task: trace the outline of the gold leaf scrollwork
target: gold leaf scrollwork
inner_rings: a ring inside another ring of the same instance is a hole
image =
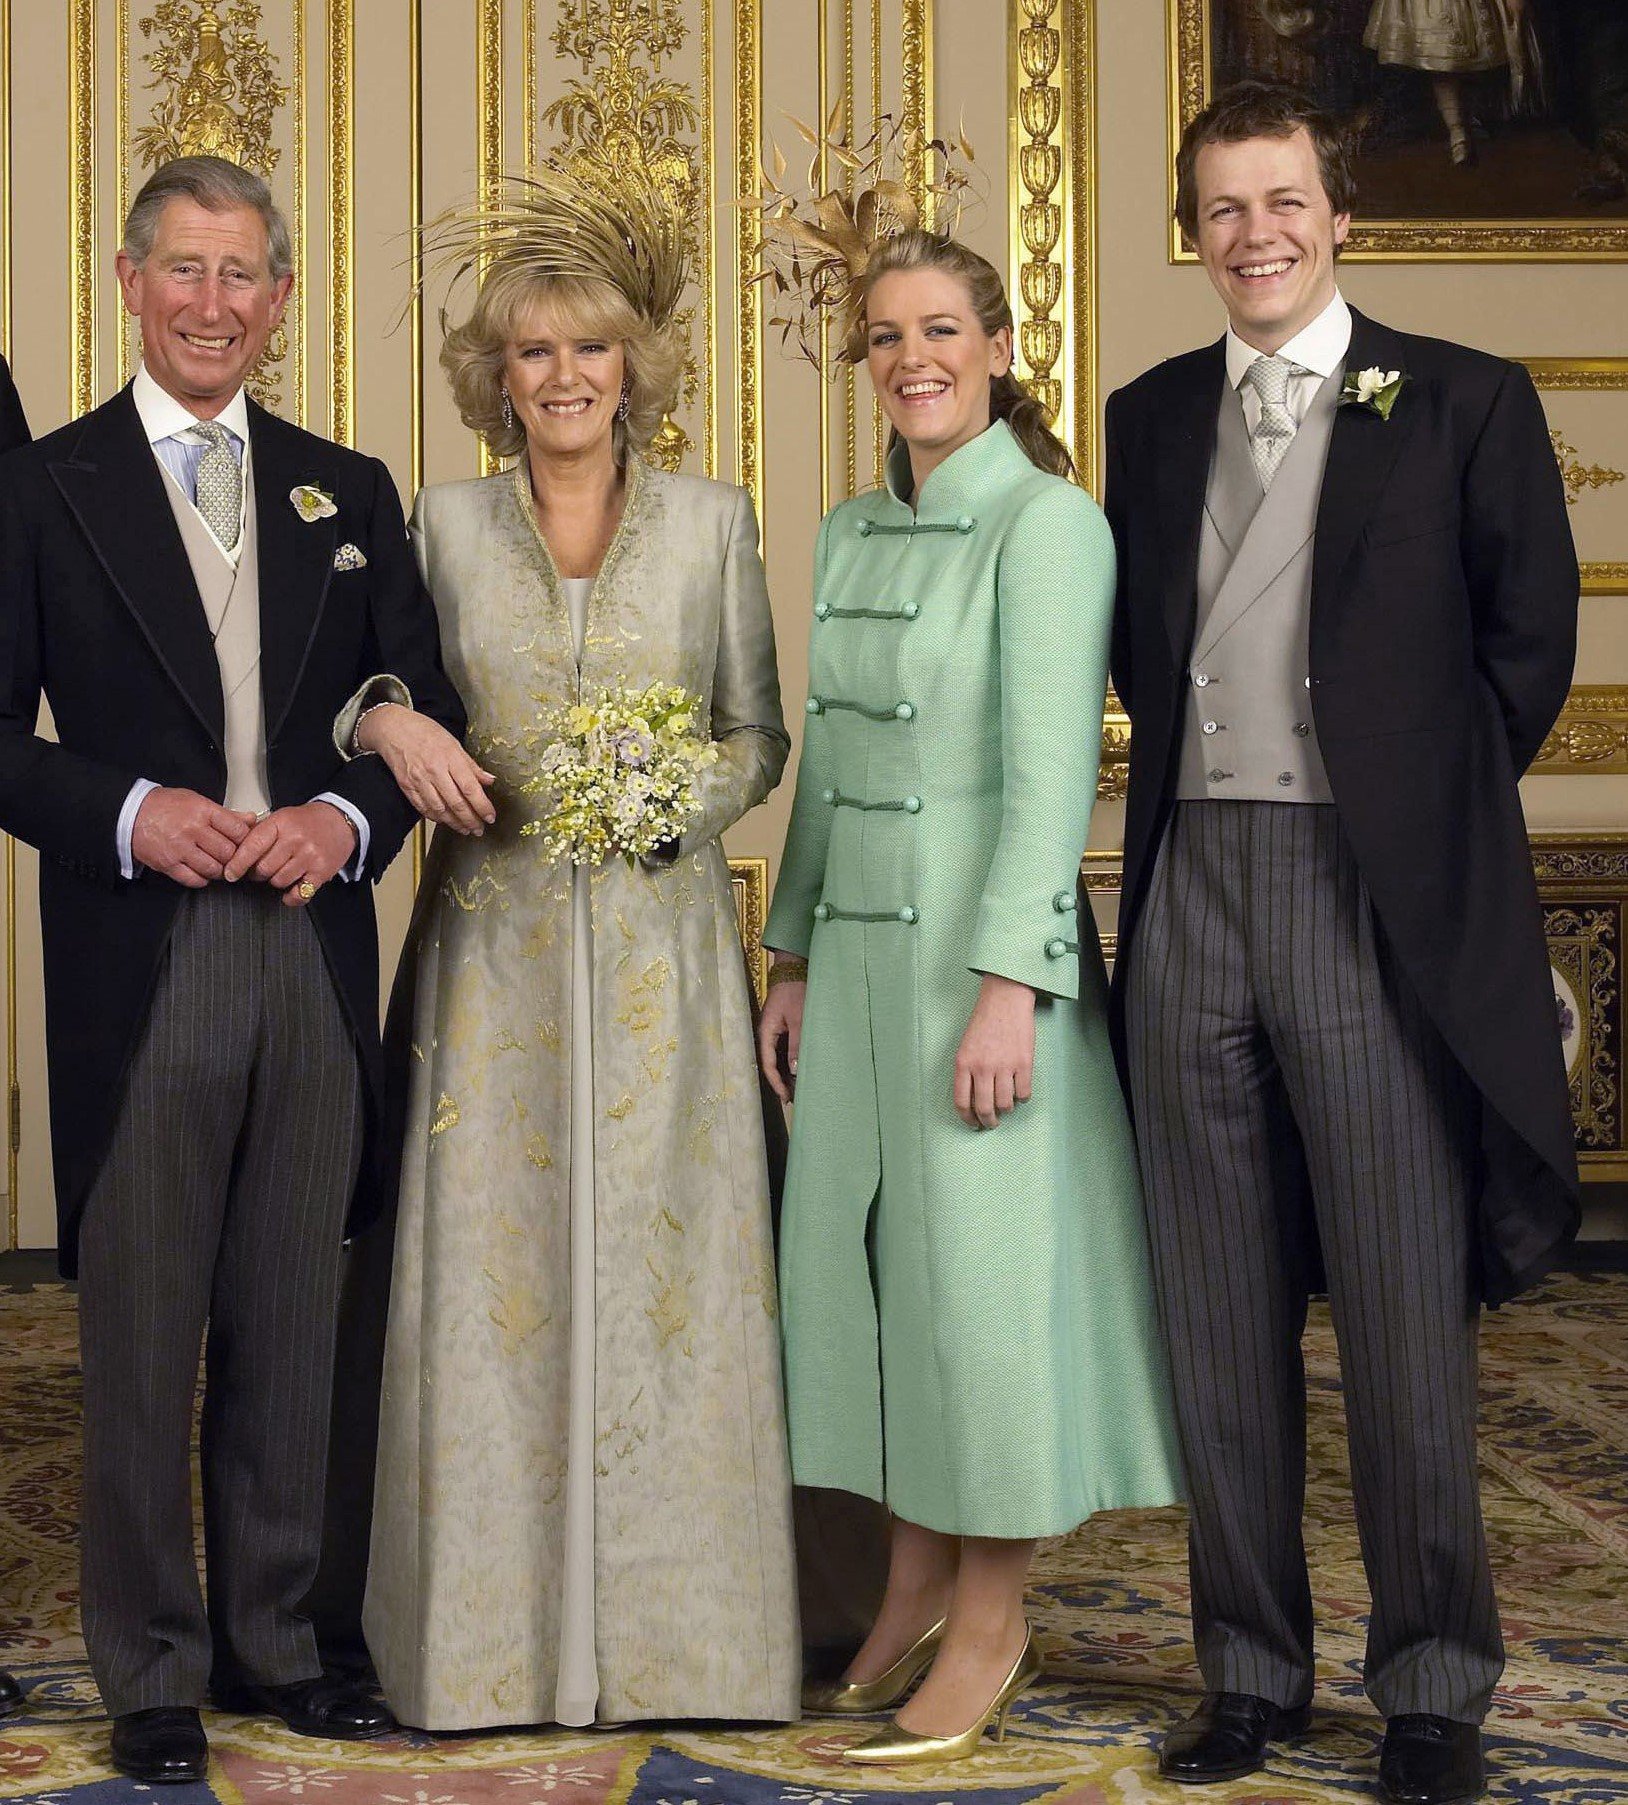
[[[150,169],[178,157],[206,155],[220,156],[269,178],[281,156],[272,134],[276,112],[288,98],[288,88],[277,79],[275,57],[261,35],[262,9],[256,0],[234,0],[228,5],[207,4],[202,0],[162,0],[150,16],[139,21],[140,33],[153,44],[142,56],[153,77],[145,86],[158,92],[148,123],[134,133],[134,144],[144,166]],[[278,366],[288,350],[287,328],[279,325],[248,385],[258,401],[275,408],[281,399]]]
[[[1621,483],[1628,478],[1628,473],[1597,465],[1587,466],[1582,463],[1576,447],[1567,442],[1559,431],[1551,430],[1550,437],[1566,490],[1568,505],[1577,505],[1585,488],[1596,490]]]
[[[561,133],[566,161],[621,177],[633,171],[641,172],[667,200],[683,223],[683,247],[693,262],[699,251],[701,186],[694,148],[683,140],[699,130],[700,116],[691,87],[662,73],[662,65],[683,47],[688,34],[678,0],[560,0],[559,21],[551,39],[559,56],[577,61],[584,77],[568,81],[566,93],[543,110],[544,122]],[[650,459],[664,469],[676,470],[693,442],[671,416],[664,419],[649,450]],[[686,360],[680,403],[688,408],[699,390],[699,373],[693,356]],[[694,324],[694,308],[684,309],[677,318],[688,337]]]
[[[1617,1002],[1618,982],[1617,939],[1621,904],[1608,902],[1599,905],[1547,906],[1544,911],[1549,953],[1554,969],[1564,977],[1586,1019],[1574,1025],[1580,1041],[1570,1072],[1571,1103],[1579,1151],[1617,1148],[1620,1135],[1619,1080],[1610,1028]]]

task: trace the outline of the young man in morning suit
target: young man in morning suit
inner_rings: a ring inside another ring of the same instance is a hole
[[[1311,1597],[1301,1537],[1305,1400],[1299,1341],[1320,1252],[1339,1342],[1361,1543],[1373,1598],[1364,1685],[1387,1723],[1379,1776],[1390,1799],[1425,1805],[1473,1797],[1484,1783],[1478,1730],[1504,1659],[1478,1500],[1475,1431],[1478,1308],[1530,1285],[1576,1228],[1575,1164],[1557,1021],[1517,784],[1561,707],[1572,671],[1579,578],[1544,416],[1524,370],[1478,351],[1396,332],[1347,308],[1334,279],[1352,200],[1349,154],[1333,122],[1291,89],[1248,83],[1221,95],[1186,132],[1178,165],[1178,217],[1229,312],[1225,339],[1153,369],[1108,402],[1106,506],[1121,556],[1114,676],[1133,723],[1117,998],[1190,1491],[1192,1606],[1206,1698],[1160,1753],[1166,1777],[1198,1783],[1252,1772],[1271,1740],[1301,1728],[1313,1685]]]
[[[0,454],[28,442],[30,436],[24,411],[8,366],[4,358],[0,356]],[[24,1696],[15,1676],[0,1669],[0,1718],[20,1709]]]
[[[414,820],[382,762],[343,759],[333,743],[335,715],[376,672],[394,672],[420,709],[460,733],[463,713],[441,667],[435,616],[414,567],[396,494],[384,466],[278,420],[245,398],[243,384],[281,316],[291,284],[287,230],[260,178],[216,158],[192,158],[157,170],[132,206],[117,267],[126,305],[140,319],[143,365],[134,382],[102,407],[0,463],[0,825],[39,848],[53,1139],[63,1270],[78,1270],[85,1425],[82,1606],[87,1653],[113,1724],[114,1764],[147,1782],[201,1777],[208,1755],[196,1705],[271,1713],[304,1734],[363,1738],[389,1728],[388,1714],[355,1686],[323,1677],[302,1600],[319,1552],[338,1258],[345,1223],[371,1211],[380,1079],[376,935],[370,890]],[[198,1591],[187,1470],[194,1378],[208,1323],[202,1449],[208,1611]],[[60,743],[34,732],[43,688]]]

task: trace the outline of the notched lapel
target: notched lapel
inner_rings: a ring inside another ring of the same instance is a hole
[[[1197,570],[1206,490],[1226,376],[1224,340],[1202,353],[1198,375],[1171,396],[1156,429],[1158,528],[1161,535],[1163,603],[1171,647],[1178,666],[1186,663],[1190,651],[1195,618]]]
[[[1317,521],[1312,596],[1314,611],[1325,605],[1324,598],[1334,593],[1350,556],[1384,488],[1409,433],[1417,399],[1405,382],[1388,421],[1364,406],[1344,404],[1336,410]],[[1353,333],[1345,368],[1351,373],[1375,366],[1408,374],[1402,338],[1353,310]]]
[[[318,626],[332,579],[337,536],[338,515],[308,522],[301,518],[289,496],[300,484],[315,484],[337,496],[337,461],[330,455],[312,455],[312,439],[251,403],[250,426],[258,538],[262,691],[268,743],[275,738],[290,705]]]
[[[128,389],[86,419],[72,459],[49,465],[50,473],[108,575],[165,670],[217,746],[224,732],[224,708],[217,662],[203,606],[164,486],[164,479]]]

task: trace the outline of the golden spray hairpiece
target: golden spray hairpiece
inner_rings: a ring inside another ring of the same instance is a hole
[[[687,279],[683,221],[673,202],[639,170],[609,172],[589,162],[549,160],[528,175],[504,177],[493,197],[445,212],[424,226],[424,243],[435,274],[451,270],[448,294],[467,276],[502,266],[520,269],[541,283],[562,277],[603,281],[619,292],[639,316],[659,331],[674,319]]]
[[[830,321],[829,341],[839,362],[861,312],[863,277],[876,248],[902,232],[923,227],[952,236],[971,197],[974,154],[963,132],[951,140],[927,138],[901,118],[884,114],[862,143],[849,144],[840,101],[820,134],[793,116],[792,124],[813,150],[801,191],[786,187],[787,160],[777,145],[772,146],[772,168],[763,170],[760,196],[741,199],[740,207],[763,215],[761,266],[751,278],[769,287],[776,308],[768,323],[780,328],[782,347],[795,339],[799,353],[823,372],[821,322]],[[819,188],[834,163],[844,172],[840,187]],[[926,196],[926,217],[916,197]]]

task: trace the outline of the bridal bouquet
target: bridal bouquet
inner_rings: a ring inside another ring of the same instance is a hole
[[[678,686],[656,682],[642,689],[600,690],[594,699],[556,709],[543,724],[548,741],[535,776],[521,787],[523,793],[547,792],[554,799],[547,815],[522,831],[546,835],[545,854],[578,865],[599,865],[616,853],[632,861],[679,837],[699,810],[694,779],[719,756],[715,744],[697,731],[698,699]]]

